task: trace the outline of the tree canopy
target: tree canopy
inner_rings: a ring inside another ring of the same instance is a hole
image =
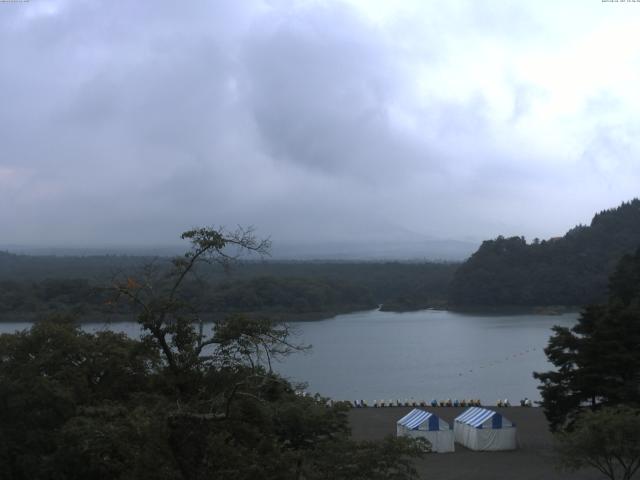
[[[251,258],[243,261],[234,262],[234,267],[227,271],[215,265],[201,265],[196,276],[188,276],[182,286],[183,294],[190,304],[212,316],[221,317],[230,313],[243,313],[251,315],[267,315],[283,319],[301,319],[326,318],[337,314],[376,308],[380,303],[388,310],[413,310],[446,304],[448,286],[458,264],[425,262],[312,262],[276,261]],[[173,268],[168,258],[108,256],[95,257],[58,257],[15,255],[0,252],[0,316],[6,319],[24,318],[31,319],[64,312],[102,321],[107,316],[131,316],[131,305],[127,303],[108,303],[108,292],[102,288],[118,272],[140,272],[136,277],[146,277],[144,270],[153,265],[157,276]]]
[[[227,232],[211,229],[196,229],[183,235],[193,246],[184,256],[175,259],[171,271],[148,268],[139,276],[121,275],[110,289],[116,297],[128,298],[137,309],[143,333],[141,340],[110,332],[86,333],[67,317],[37,323],[29,330],[0,338],[0,480],[79,479],[275,479],[408,479],[417,476],[410,458],[421,455],[424,447],[413,440],[388,438],[385,442],[356,442],[350,438],[345,404],[331,404],[326,398],[298,395],[296,387],[270,370],[270,360],[302,348],[289,342],[286,328],[267,319],[249,318],[240,314],[218,321],[211,332],[204,332],[199,311],[190,304],[181,287],[204,261],[227,264],[235,254],[229,248],[262,252],[267,245],[255,239],[250,231]]]
[[[450,303],[459,306],[541,306],[560,305],[579,306],[606,301],[608,278],[623,255],[633,253],[640,243],[640,200],[635,199],[616,208],[596,214],[589,226],[577,226],[561,237],[527,243],[524,237],[499,238],[483,242],[481,246],[456,272],[451,285]]]
[[[542,405],[553,429],[570,428],[577,416],[585,409],[596,409],[602,406],[623,404],[633,406],[640,406],[640,305],[640,249],[633,255],[626,255],[621,259],[615,272],[611,277],[609,297],[605,304],[588,306],[582,313],[576,325],[572,328],[556,327],[545,351],[549,360],[557,369],[533,375],[541,381]]]
[[[606,407],[596,412],[588,411],[581,415],[575,429],[561,434],[557,436],[559,443],[558,448],[562,465],[569,470],[577,470],[585,466],[590,466],[596,469],[611,480],[630,480],[640,467],[640,410],[634,409],[624,406],[617,407]]]

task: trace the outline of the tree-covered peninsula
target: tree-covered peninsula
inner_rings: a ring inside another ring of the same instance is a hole
[[[213,316],[219,316],[239,312],[269,316],[289,320],[300,320],[326,318],[335,314],[372,309],[383,303],[385,310],[413,310],[446,304],[448,286],[458,265],[453,263],[421,262],[328,262],[272,261],[255,259],[239,262],[228,272],[219,269],[202,267],[197,278],[188,278],[183,288],[192,303]],[[109,282],[114,275],[124,271],[140,271],[151,264],[159,274],[170,265],[169,257],[113,256],[40,256],[18,255],[0,252],[0,318],[8,320],[37,318],[50,313],[63,313],[81,316],[86,320],[101,319],[106,315],[132,315],[130,305],[109,303],[108,293],[101,286]]]
[[[640,200],[635,199],[616,208],[597,213],[589,226],[580,225],[570,230],[562,237],[545,240],[534,239],[530,244],[522,237],[505,238],[501,236],[496,239],[483,242],[481,246],[455,273],[450,289],[449,302],[456,306],[480,306],[485,307],[508,306],[521,306],[526,307],[559,305],[578,306],[601,302],[606,298],[608,279],[622,255],[632,253],[640,244]]]

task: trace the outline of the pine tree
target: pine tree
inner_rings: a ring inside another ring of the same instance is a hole
[[[555,366],[557,370],[541,373],[534,373],[534,377],[541,381],[542,405],[553,430],[571,427],[577,415],[586,408],[594,410],[606,405],[640,405],[640,249],[633,255],[623,256],[610,280],[609,298],[606,304],[589,306],[583,312],[577,324],[572,328],[555,327],[553,335],[545,352],[550,362]]]

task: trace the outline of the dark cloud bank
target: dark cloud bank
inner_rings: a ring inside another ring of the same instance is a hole
[[[456,78],[447,78],[447,51],[455,52],[456,21],[408,21],[405,34],[398,36],[398,25],[375,23],[357,7],[337,2],[132,2],[45,1],[0,6],[0,94],[3,106],[0,112],[0,220],[4,226],[0,244],[53,246],[172,245],[180,232],[194,225],[254,225],[259,233],[271,236],[280,255],[307,253],[320,257],[328,255],[450,258],[467,254],[480,239],[499,235],[552,236],[589,219],[592,213],[631,197],[639,175],[629,159],[639,150],[627,127],[620,131],[602,129],[569,158],[562,152],[541,152],[514,134],[541,94],[538,87],[516,81],[508,88],[514,104],[508,121],[494,118],[490,97],[480,84],[476,93],[456,98]],[[483,36],[487,30],[486,14],[459,26]],[[589,109],[611,109],[614,101],[591,103]],[[524,32],[504,29],[502,43]],[[522,19],[521,9],[508,9],[504,14]],[[538,26],[525,27],[524,34],[539,35]],[[443,248],[441,240],[457,240]],[[433,78],[443,79],[434,89]]]

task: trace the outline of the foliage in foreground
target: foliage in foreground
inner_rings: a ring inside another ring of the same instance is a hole
[[[558,449],[563,466],[570,470],[577,470],[586,466],[590,466],[596,469],[611,480],[630,480],[640,467],[640,410],[621,406],[619,407],[606,407],[596,412],[587,411],[581,415],[572,431],[557,435],[558,443]]]
[[[172,272],[154,278],[152,269],[142,278],[122,278],[113,285],[114,293],[130,300],[137,310],[144,335],[137,341],[113,332],[86,333],[69,320],[59,319],[38,323],[28,331],[0,336],[0,480],[77,479],[298,479],[409,479],[417,476],[409,458],[421,455],[422,447],[412,440],[388,438],[385,442],[355,442],[349,436],[346,405],[328,406],[325,398],[299,396],[292,385],[271,371],[271,360],[301,348],[288,342],[286,327],[261,319],[249,319],[239,316],[218,321],[209,336],[204,333],[199,315],[182,295],[182,284],[202,260],[225,263],[233,258],[230,248],[263,252],[267,245],[254,239],[250,232],[239,231],[228,234],[216,229],[195,229],[182,235],[192,243],[192,249],[174,261]]]

